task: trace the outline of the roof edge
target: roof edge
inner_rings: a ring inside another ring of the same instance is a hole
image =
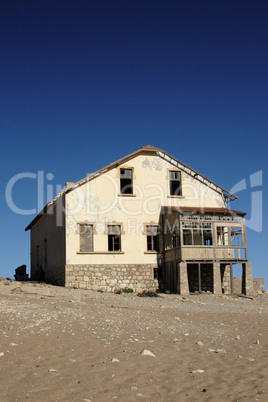
[[[158,155],[159,157],[163,157],[162,154],[170,158],[170,164],[172,160],[182,166],[182,167],[191,171],[195,174],[192,176],[198,180],[198,176],[204,180],[204,181],[214,185],[217,188],[213,189],[218,192],[220,191],[216,189],[221,189],[223,195],[231,200],[238,199],[238,197],[208,178],[186,164],[182,162],[165,151],[159,148],[150,145],[146,145],[131,153],[123,157],[100,169],[80,180],[75,183],[67,188],[65,188],[51,201],[40,211],[26,228],[25,231],[29,230],[38,219],[46,213],[47,207],[54,204],[59,197],[70,192],[74,190],[80,186],[92,180],[96,177],[121,164],[128,160],[132,159],[137,155],[143,153],[150,153]]]

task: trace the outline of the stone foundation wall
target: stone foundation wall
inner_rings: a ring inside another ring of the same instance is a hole
[[[153,268],[157,268],[151,264],[145,265],[136,265],[130,264],[128,265],[66,265],[65,269],[66,273],[65,280],[65,286],[68,287],[80,288],[113,292],[118,289],[130,288],[137,292],[141,292],[146,289],[149,290],[155,290],[159,288],[158,280],[154,278]]]
[[[254,293],[262,292],[265,291],[264,280],[263,278],[253,278],[253,281]],[[234,295],[235,294],[241,294],[242,292],[242,278],[238,278],[234,277],[233,280]]]
[[[265,289],[264,278],[253,278],[254,293],[255,292],[261,292],[265,291]]]

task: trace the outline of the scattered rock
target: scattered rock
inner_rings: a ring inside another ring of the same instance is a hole
[[[120,360],[116,358],[114,358],[110,361],[114,363],[115,362],[119,362]]]
[[[0,354],[0,358],[2,356],[4,356],[4,352],[1,352]]]
[[[204,370],[200,369],[196,369],[198,370],[191,370],[190,373],[204,373]]]
[[[58,370],[51,368],[53,369],[49,369],[49,372],[57,372]]]
[[[202,346],[204,344],[200,341],[199,341],[195,344]]]
[[[216,348],[215,353],[226,353],[226,350],[224,349],[217,349]]]
[[[147,350],[143,350],[141,353],[141,355],[148,356],[156,357],[151,351]]]
[[[134,386],[133,386],[129,389],[134,390],[138,390],[138,387]]]

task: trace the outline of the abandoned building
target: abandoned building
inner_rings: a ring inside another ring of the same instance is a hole
[[[252,269],[247,257],[245,213],[228,208],[227,202],[233,201],[238,197],[179,160],[160,149],[150,146],[145,146],[79,181],[75,183],[67,183],[65,188],[35,217],[25,230],[31,230],[31,279],[64,286],[114,292],[118,288],[130,288],[137,292],[147,289],[154,290],[159,289],[181,294],[187,294],[193,292],[211,292],[217,294],[233,294],[233,265],[239,264],[242,270],[241,293],[249,294],[253,292]]]

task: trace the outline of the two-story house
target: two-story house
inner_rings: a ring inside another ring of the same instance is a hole
[[[232,293],[232,264],[242,264],[243,292],[248,294],[253,291],[252,271],[247,256],[245,213],[232,210],[227,207],[227,201],[236,199],[236,196],[203,175],[162,150],[151,146],[146,146],[93,173],[76,183],[67,183],[65,188],[39,213],[26,229],[31,231],[31,278],[65,286],[99,290],[114,291],[118,288],[130,288],[139,292],[145,289],[164,289],[183,294],[199,291],[209,291],[217,294]]]

